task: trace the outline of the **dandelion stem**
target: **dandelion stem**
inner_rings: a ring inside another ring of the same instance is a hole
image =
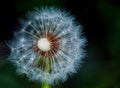
[[[45,81],[44,81],[42,85],[42,88],[51,88],[51,85]]]

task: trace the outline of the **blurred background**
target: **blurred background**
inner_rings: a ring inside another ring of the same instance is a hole
[[[13,37],[13,32],[19,28],[19,18],[24,18],[28,11],[32,11],[36,7],[40,8],[43,6],[51,6],[60,7],[66,9],[66,10],[71,12],[71,14],[75,16],[77,21],[84,27],[83,33],[84,32],[88,41],[86,49],[87,51],[87,56],[84,60],[83,58],[84,63],[82,63],[81,67],[78,72],[72,76],[70,76],[68,80],[63,83],[59,83],[58,85],[52,86],[52,88],[120,88],[120,35],[120,1],[118,0],[4,0],[0,2],[0,12],[1,10],[0,17],[0,88],[41,88],[41,84],[36,82],[29,81],[27,77],[24,75],[18,75],[16,72],[16,68],[12,64],[7,61],[8,55],[10,54],[10,50],[9,49],[5,43],[5,41],[7,41]]]

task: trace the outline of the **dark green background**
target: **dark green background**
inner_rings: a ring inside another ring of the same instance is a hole
[[[87,53],[87,57],[83,60],[84,62],[79,70],[78,73],[71,76],[69,78],[66,82],[62,83],[60,83],[52,88],[120,88],[120,35],[120,2],[116,0],[63,0],[3,0],[5,1],[0,1],[0,9],[1,13],[0,18],[0,88],[41,88],[41,84],[36,82],[29,81],[27,77],[24,75],[18,75],[16,72],[16,68],[12,64],[7,61],[7,58],[10,52],[9,48],[5,45],[4,41],[7,41],[12,38],[13,32],[19,28],[19,25],[18,20],[20,17],[25,18],[25,14],[29,11],[35,10],[33,9],[37,7],[40,8],[43,6],[51,6],[60,7],[66,9],[66,10],[71,12],[71,14],[75,16],[77,21],[84,27],[83,33],[84,32],[88,40],[87,47],[86,46]]]

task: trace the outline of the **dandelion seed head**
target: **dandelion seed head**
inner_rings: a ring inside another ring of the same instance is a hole
[[[82,35],[82,26],[75,23],[75,18],[66,12],[59,9],[53,8],[42,8],[41,10],[37,9],[38,10],[29,13],[26,21],[22,21],[22,26],[20,30],[20,31],[15,34],[15,39],[12,40],[9,44],[9,45],[11,49],[11,53],[9,57],[9,60],[14,63],[17,67],[17,72],[20,74],[26,74],[29,78],[31,80],[36,80],[41,82],[45,81],[51,84],[54,84],[60,81],[65,81],[68,77],[68,75],[72,75],[72,74],[77,72],[77,70],[80,66],[80,64],[82,61],[82,59],[85,55],[84,51],[84,47],[86,42],[86,40]]]

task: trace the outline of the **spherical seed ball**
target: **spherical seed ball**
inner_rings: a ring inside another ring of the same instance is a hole
[[[65,11],[59,10],[61,9],[51,8],[41,8],[43,9],[38,9],[35,11],[29,13],[27,17],[27,20],[22,21],[21,28],[16,34],[15,32],[15,39],[11,40],[9,44],[11,51],[9,58],[10,61],[16,64],[18,73],[22,74],[26,74],[30,79],[31,80],[36,80],[42,82],[46,82],[52,84],[57,83],[60,81],[64,81],[69,77],[67,76],[76,73],[77,68],[78,69],[82,59],[85,55],[84,51],[84,47],[86,42],[86,40],[82,34],[82,29],[81,25],[77,24],[76,25],[75,18]]]

